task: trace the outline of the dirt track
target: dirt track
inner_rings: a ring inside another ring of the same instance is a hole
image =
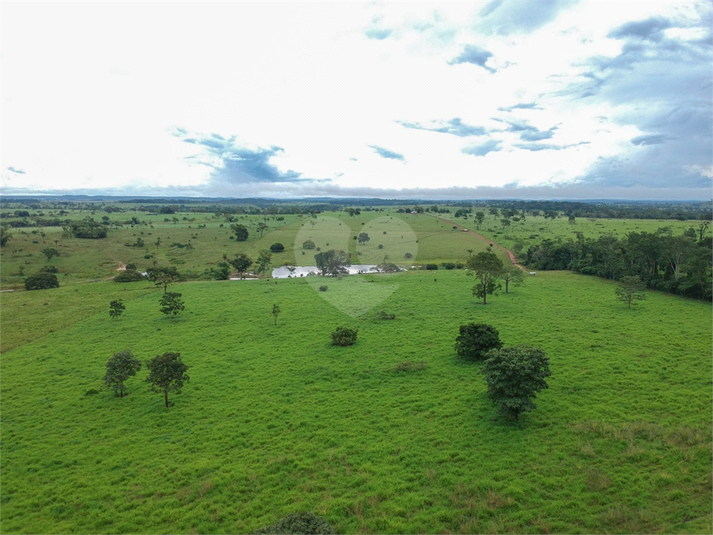
[[[443,218],[436,216],[432,216],[445,223],[447,223],[465,230],[468,232],[473,234],[484,240],[490,244],[497,247],[507,253],[512,263],[523,271],[527,271],[524,267],[517,263],[514,255],[512,252],[501,245],[496,243],[485,237],[459,224]]]

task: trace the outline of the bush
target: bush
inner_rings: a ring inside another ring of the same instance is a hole
[[[410,253],[408,252],[407,253],[406,252],[404,256],[406,259],[410,259],[414,256]]]
[[[476,360],[485,358],[487,353],[493,349],[500,349],[502,346],[497,329],[487,324],[478,324],[471,323],[460,326],[460,334],[456,339],[455,349],[459,357],[469,360]]]
[[[436,264],[426,264],[425,269],[428,270],[438,270],[438,265]]]
[[[383,320],[391,320],[395,319],[395,314],[391,313],[388,313],[384,311],[381,311],[377,313],[377,318]]]
[[[322,285],[319,287],[319,291],[324,292],[326,292],[328,290],[328,286],[326,285]]]
[[[307,250],[315,249],[316,245],[314,241],[310,240],[307,240],[303,242],[302,247],[304,249],[309,249]]]
[[[57,278],[54,274],[48,273],[37,273],[25,279],[25,289],[29,290],[46,289],[59,287],[59,283]]]
[[[130,282],[134,282],[143,280],[146,278],[140,272],[132,270],[128,270],[122,272],[114,277],[113,281],[119,283]]]
[[[335,533],[334,529],[327,520],[312,513],[307,512],[288,515],[274,524],[254,531],[257,534],[286,534],[305,535],[309,534],[318,535],[332,535]]]
[[[358,330],[345,327],[337,327],[335,331],[331,333],[332,341],[332,345],[344,346],[348,346],[354,344],[357,338]]]
[[[443,266],[446,270],[450,270],[455,269],[456,265],[454,264],[456,263],[446,262],[442,264]]]
[[[279,243],[275,243],[270,246],[270,250],[275,253],[284,251],[285,248],[283,244]]]
[[[45,266],[40,269],[40,272],[45,273],[58,273],[59,271],[57,267],[55,266],[49,265],[51,266]]]

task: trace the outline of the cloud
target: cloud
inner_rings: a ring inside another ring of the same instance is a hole
[[[530,33],[556,18],[560,11],[575,4],[577,0],[545,0],[531,1],[511,0],[493,0],[480,11],[477,30],[484,33],[506,35],[517,33]]]
[[[462,52],[455,58],[448,62],[450,65],[454,65],[466,63],[477,65],[487,70],[492,73],[497,72],[486,64],[489,58],[494,55],[490,52],[474,45],[465,45]]]
[[[664,18],[653,17],[645,20],[627,23],[609,32],[608,37],[619,39],[630,37],[657,42],[662,40],[664,36],[663,31],[671,27],[672,23]]]
[[[635,137],[631,139],[631,143],[635,145],[652,145],[664,143],[667,137],[663,134],[653,134],[649,135],[644,135]]]
[[[389,37],[393,33],[391,29],[377,28],[371,28],[364,32],[366,36],[370,39],[383,40]]]
[[[11,166],[6,168],[8,169],[8,170],[14,173],[19,174],[25,174],[25,171]]]
[[[580,142],[578,143],[563,145],[543,144],[535,143],[515,144],[514,147],[530,151],[555,150],[562,150],[576,146],[585,145],[590,144],[590,142]]]
[[[542,108],[537,106],[535,102],[529,103],[519,103],[512,106],[506,107],[499,107],[498,110],[501,111],[509,112],[516,109],[530,109],[541,110]]]
[[[478,126],[467,125],[459,118],[454,118],[448,121],[442,121],[438,122],[432,121],[432,126],[425,126],[420,123],[401,121],[395,121],[399,124],[407,128],[423,130],[454,135],[459,137],[476,136],[483,135],[487,132],[485,128]]]
[[[388,159],[393,159],[402,161],[406,161],[403,155],[375,145],[369,145],[369,147],[373,149],[382,157]]]
[[[474,156],[482,157],[491,152],[501,151],[500,142],[496,140],[489,140],[484,143],[479,145],[472,145],[461,149],[462,153]]]
[[[533,131],[525,131],[520,134],[520,138],[524,141],[538,141],[552,138],[557,127],[555,126],[546,131],[541,131],[537,130]]]

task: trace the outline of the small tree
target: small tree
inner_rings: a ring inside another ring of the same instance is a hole
[[[135,358],[132,352],[129,349],[115,353],[106,363],[107,372],[103,379],[107,388],[110,388],[121,397],[123,397],[125,388],[124,381],[133,376],[141,369],[141,362]]]
[[[230,227],[233,232],[234,232],[236,241],[245,241],[248,239],[249,235],[248,229],[244,225],[238,224],[231,224]]]
[[[508,294],[509,292],[509,285],[511,284],[516,285],[521,284],[524,280],[524,274],[523,270],[514,265],[511,265],[503,270],[501,278],[505,284],[505,293]]]
[[[8,241],[12,236],[12,234],[10,230],[5,227],[0,227],[0,247],[5,247]]]
[[[235,255],[234,259],[228,261],[239,274],[241,279],[244,279],[244,274],[253,263],[252,259],[244,253],[240,253]]]
[[[538,392],[548,387],[545,378],[551,376],[549,365],[549,360],[542,349],[524,345],[520,345],[491,351],[483,366],[483,369],[488,387],[488,395],[494,403],[499,404],[499,411],[505,416],[518,420],[520,413],[531,411],[537,407],[532,400]]]
[[[60,256],[60,251],[54,248],[46,248],[41,251],[46,257],[49,262],[53,257],[58,256]]]
[[[122,300],[114,300],[110,302],[109,309],[110,307],[109,313],[110,317],[114,319],[118,319],[123,313],[125,309],[125,305],[124,305]]]
[[[468,360],[477,360],[486,358],[486,354],[493,349],[500,349],[502,346],[499,336],[498,330],[491,326],[486,324],[479,324],[469,323],[459,327],[460,333],[456,340],[455,349],[458,356]]]
[[[628,308],[631,308],[632,301],[637,300],[644,300],[646,296],[644,295],[645,286],[639,276],[625,276],[620,279],[619,284],[615,290],[616,295],[618,300],[628,303]],[[638,303],[634,303],[635,306]]]
[[[335,331],[331,333],[332,341],[332,345],[345,346],[353,345],[356,342],[358,330],[345,327],[337,327]]]
[[[40,272],[26,278],[25,281],[25,286],[26,290],[46,289],[59,287],[59,283],[57,277],[53,274]]]
[[[180,280],[180,275],[175,267],[171,266],[172,267],[152,267],[147,270],[148,279],[153,282],[158,286],[162,286],[164,289],[164,294],[167,293],[167,286],[171,283]]]
[[[161,312],[172,317],[176,315],[185,309],[184,301],[181,299],[182,293],[169,292],[164,294],[159,302]]]
[[[310,250],[311,249],[315,249],[316,245],[314,241],[310,240],[307,240],[303,242],[302,247],[304,249]]]
[[[270,246],[270,250],[275,253],[282,252],[285,248],[283,244],[281,243],[275,243]]]
[[[262,274],[266,273],[269,269],[271,263],[272,255],[269,251],[265,250],[261,250],[258,257],[257,262],[257,270],[258,274]]]
[[[475,275],[479,282],[473,289],[473,295],[483,299],[483,304],[487,305],[487,295],[493,294],[496,289],[501,288],[497,281],[503,270],[503,263],[493,252],[488,250],[469,257],[467,261],[467,266]]]
[[[358,243],[361,244],[367,243],[369,240],[370,242],[370,238],[368,234],[364,232],[363,232],[358,235]]]
[[[165,402],[165,406],[168,407],[168,395],[169,391],[180,393],[181,389],[185,383],[189,381],[189,377],[186,373],[188,366],[183,363],[180,358],[180,353],[167,352],[162,355],[157,355],[154,359],[147,361],[146,365],[149,370],[149,375],[146,380],[150,385],[150,390],[159,393],[164,393]]]
[[[278,304],[273,304],[272,310],[272,314],[274,317],[274,323],[276,326],[277,322],[277,319],[279,315],[281,312],[280,308]]]

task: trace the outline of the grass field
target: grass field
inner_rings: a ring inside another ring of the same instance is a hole
[[[614,283],[570,273],[544,271],[483,307],[470,295],[474,281],[461,271],[411,272],[389,275],[368,275],[326,280],[328,292],[318,292],[308,280],[193,282],[171,285],[185,296],[186,311],[172,321],[157,311],[161,290],[148,289],[146,282],[121,285],[105,282],[2,295],[3,350],[2,359],[2,477],[0,530],[5,533],[163,533],[244,533],[266,525],[291,512],[310,511],[328,518],[340,533],[493,533],[711,533],[711,305],[653,292],[634,310],[614,299]],[[452,347],[460,324],[471,320],[495,325],[506,345],[526,343],[542,347],[551,359],[550,388],[538,395],[536,411],[523,415],[519,425],[503,421],[487,398],[480,365],[457,361]],[[167,410],[160,395],[148,392],[145,369],[127,383],[129,395],[121,400],[100,387],[106,361],[115,352],[128,347],[143,361],[166,351],[178,351],[189,366],[190,381]],[[421,254],[437,260],[459,247],[468,248],[472,236],[440,229],[434,219],[415,215],[412,223]],[[329,333],[340,324],[360,329],[357,344],[346,348],[331,347]],[[294,218],[262,239],[267,244],[297,236],[303,223]],[[126,313],[116,322],[108,317],[108,301],[119,295],[126,301]],[[399,361],[425,362],[425,369],[399,373]],[[379,309],[397,314],[394,321],[376,320]],[[356,231],[369,219],[343,218]],[[283,309],[275,327],[271,311],[274,302]],[[428,238],[443,244],[442,248],[423,247]],[[173,240],[179,229],[159,229]],[[225,229],[206,227],[217,239]],[[440,232],[454,239],[429,238]]]

